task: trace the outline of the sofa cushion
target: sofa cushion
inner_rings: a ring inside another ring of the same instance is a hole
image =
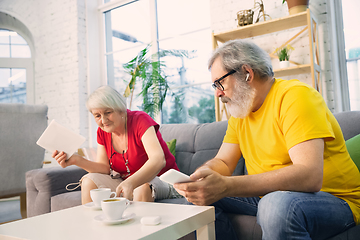
[[[188,175],[192,173],[190,169],[190,165],[192,160],[192,158],[195,152],[194,145],[195,137],[197,130],[200,126],[193,124],[165,124],[160,126],[160,131],[164,140],[169,141],[176,136],[176,157],[175,155],[177,165],[181,172],[183,172]]]
[[[76,206],[81,205],[81,191],[70,191],[72,192],[68,192],[61,194],[56,195],[52,197],[51,198],[51,212],[52,212]]]
[[[257,221],[255,216],[236,214],[232,214],[228,213],[227,215],[228,215],[233,225],[236,226],[234,229],[237,234],[238,237],[242,237],[241,239],[261,240],[262,236],[262,231],[260,225],[257,224]]]
[[[353,137],[351,138],[346,141],[346,146],[348,151],[350,155],[350,156],[360,171],[360,134]]]
[[[227,127],[227,121],[223,121],[221,122],[217,122],[201,124],[164,124],[160,126],[160,131],[164,140],[167,141],[176,138],[176,162],[181,172],[190,175],[200,166],[206,161],[212,159],[216,154],[222,143]],[[241,158],[234,172],[234,175],[239,175],[244,174],[244,159]]]
[[[360,116],[360,111],[349,111],[345,112],[335,113],[334,115],[339,123],[340,126],[345,140],[347,140],[359,134],[360,134],[360,126],[359,122]]]

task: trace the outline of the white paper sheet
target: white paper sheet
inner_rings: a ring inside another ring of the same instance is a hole
[[[40,146],[52,153],[56,150],[60,151],[64,151],[66,153],[68,158],[70,158],[84,142],[86,139],[82,136],[63,126],[58,123],[53,119],[40,137],[36,143]]]

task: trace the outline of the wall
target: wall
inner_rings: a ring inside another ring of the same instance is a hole
[[[333,112],[338,111],[334,103],[334,99],[333,78],[331,70],[331,56],[329,30],[331,28],[328,22],[329,15],[327,10],[328,8],[326,0],[310,0],[310,9],[315,15],[318,21],[319,35],[320,61],[322,72],[322,80],[323,94],[328,106]],[[247,0],[240,0],[236,1],[230,0],[210,0],[211,16],[211,24],[213,32],[220,32],[236,28],[237,26],[236,17],[238,11],[253,8],[255,2]],[[265,35],[250,39],[259,45],[268,52],[272,52],[279,46],[299,32],[303,27],[292,29]],[[291,60],[303,64],[310,63],[309,48],[308,50],[309,42],[308,36],[306,32],[300,35],[300,38],[290,43],[295,49],[291,55]],[[287,4],[282,4],[282,0],[263,0],[266,14],[269,14],[272,19],[287,16],[288,12]],[[311,85],[312,80],[310,74],[301,74],[301,75],[282,77],[286,79],[296,78]],[[278,68],[278,62],[276,58],[272,60],[274,69]],[[257,14],[256,11],[253,18],[256,18]],[[336,100],[341,101],[341,99]]]
[[[55,1],[29,0],[25,1],[17,0],[0,0],[0,11],[8,14],[22,22],[28,28],[32,35],[34,50],[32,53],[34,63],[35,97],[35,104],[46,104],[49,108],[48,114],[49,120],[55,119],[60,123],[88,138],[88,113],[84,106],[87,95],[87,71],[85,5],[85,0],[69,0]]]

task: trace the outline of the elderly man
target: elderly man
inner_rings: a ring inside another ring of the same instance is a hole
[[[270,56],[258,46],[248,41],[234,40],[226,43],[215,51],[209,62],[215,94],[226,104],[232,116],[229,120],[226,134],[217,155],[195,171],[190,177],[195,182],[175,184],[175,188],[190,202],[197,205],[214,205],[216,210],[216,219],[215,226],[217,239],[236,239],[235,231],[225,213],[246,214],[256,216],[263,233],[263,239],[277,240],[282,239],[326,239],[360,223],[360,173],[348,154],[343,136],[339,125],[320,94],[313,88],[297,80],[274,79]],[[248,174],[243,176],[231,176],[241,156],[244,156]]]

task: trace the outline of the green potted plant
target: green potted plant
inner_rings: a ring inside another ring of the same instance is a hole
[[[149,54],[150,45],[148,45],[143,49],[131,60],[123,65],[123,67],[130,76],[130,81],[123,80],[128,83],[124,93],[125,98],[130,97],[129,109],[131,109],[132,101],[135,88],[137,81],[141,82],[141,91],[139,95],[142,96],[142,110],[149,114],[152,117],[159,113],[161,109],[169,88],[167,80],[168,77],[165,72],[166,68],[166,64],[161,59],[162,57],[171,56],[190,58],[193,51],[190,53],[184,50],[161,50],[154,54]]]
[[[280,62],[280,68],[284,68],[289,67],[289,64],[290,52],[294,50],[294,48],[289,44],[285,45],[287,46],[280,47],[275,50],[276,53],[275,54],[277,55]]]

